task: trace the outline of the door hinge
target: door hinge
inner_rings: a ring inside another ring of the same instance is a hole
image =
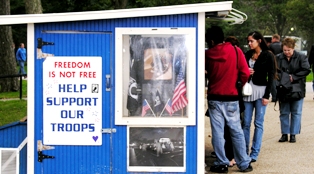
[[[103,130],[102,128],[102,133],[115,133],[116,131],[116,129],[114,128],[110,129],[112,128],[104,128]]]
[[[45,159],[53,159],[56,157],[52,156],[46,155],[42,153],[43,150],[47,150],[56,149],[52,146],[49,146],[43,145],[41,140],[38,140],[37,143],[38,159],[38,162],[42,162],[44,158]]]
[[[38,151],[38,162],[42,162],[44,158],[45,159],[53,159],[56,157],[52,156],[46,155],[41,152],[43,151]]]

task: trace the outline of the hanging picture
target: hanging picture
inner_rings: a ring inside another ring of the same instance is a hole
[[[127,28],[116,28],[116,73],[117,77],[116,82],[116,91],[115,95],[118,100],[115,100],[116,124],[129,124],[133,123],[140,124],[144,123],[142,119],[153,120],[145,122],[146,125],[150,123],[163,125],[170,124],[166,119],[173,119],[171,124],[186,125],[195,125],[195,92],[196,87],[195,70],[195,28],[179,28],[175,29],[167,28],[150,29],[144,28],[133,29]]]
[[[185,127],[128,127],[128,148],[127,155],[128,171],[137,172],[135,171],[148,172],[184,172],[186,164],[185,161]]]

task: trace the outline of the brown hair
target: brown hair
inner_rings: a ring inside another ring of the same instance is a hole
[[[295,47],[295,40],[291,38],[285,38],[282,42],[282,47],[284,46],[288,46],[286,47],[290,48],[294,49]]]
[[[272,34],[272,37],[278,40],[280,40],[280,36],[278,34],[274,34],[273,36]]]
[[[228,36],[225,40],[225,42],[229,42],[234,46],[238,46],[239,48],[240,45],[238,39],[234,36]]]

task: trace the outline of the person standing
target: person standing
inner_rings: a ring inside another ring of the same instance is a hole
[[[225,143],[225,150],[226,156],[230,162],[229,163],[229,167],[231,167],[235,165],[236,163],[235,159],[234,161],[234,156],[232,142],[230,134],[229,126],[225,125],[224,133]],[[240,47],[240,44],[238,40],[235,36],[228,36],[225,40],[225,42],[229,42],[235,47]],[[239,98],[239,103],[240,113],[241,115],[244,111],[244,107],[243,98],[241,91],[238,91],[239,95],[238,93],[240,100]],[[243,54],[242,50],[241,49],[241,54]]]
[[[262,142],[263,130],[264,118],[267,104],[269,103],[270,92],[273,82],[274,77],[275,79],[276,65],[275,56],[270,52],[266,42],[263,37],[261,33],[256,31],[249,33],[247,39],[250,50],[245,53],[246,60],[250,70],[250,77],[248,83],[250,83],[252,87],[252,95],[243,97],[245,109],[243,119],[243,130],[245,138],[246,144],[246,152],[251,156],[252,162],[256,162],[260,151]],[[254,123],[255,127],[253,137],[252,148],[251,146],[251,153],[249,149],[250,141],[250,131],[253,114],[254,109]]]
[[[280,36],[278,34],[274,34],[272,37],[271,44],[269,45],[270,51],[272,51],[273,54],[276,55],[282,52],[282,48],[280,40]]]
[[[225,153],[224,147],[225,143],[224,134],[224,128],[226,123],[230,130],[231,137],[234,151],[234,157],[237,165],[241,172],[251,172],[253,169],[250,163],[251,160],[245,151],[245,142],[243,132],[241,128],[240,120],[238,90],[237,92],[236,83],[239,75],[239,79],[243,84],[249,78],[249,70],[244,57],[240,49],[236,47],[238,54],[238,63],[237,61],[236,52],[234,47],[230,42],[224,43],[224,34],[221,28],[217,26],[212,26],[211,28],[207,29],[205,38],[209,49],[205,53],[205,70],[207,71],[208,83],[207,99],[208,101],[208,109],[212,132],[212,144],[217,157],[213,166],[209,167],[211,172],[222,173],[228,172],[229,161]]]
[[[18,49],[16,53],[16,59],[20,67],[18,73],[19,74],[26,74],[25,70],[24,69],[24,64],[26,61],[26,49],[24,47],[24,43],[20,43],[20,47]],[[27,78],[27,76],[23,77],[26,78]]]
[[[281,93],[280,88],[278,88],[278,93],[283,95],[278,95],[279,99],[281,131],[282,135],[278,142],[284,142],[288,141],[288,134],[290,134],[290,143],[295,143],[296,141],[295,135],[300,133],[301,127],[301,121],[303,102],[305,95],[305,87],[306,77],[310,72],[310,66],[307,58],[305,55],[294,50],[295,46],[295,40],[291,38],[285,38],[282,43],[283,47],[283,53],[277,54],[278,65],[278,69],[279,82],[283,82],[285,80],[285,84],[291,87],[288,93]]]
[[[271,52],[272,51],[273,54],[276,55],[280,53],[282,53],[282,46],[280,40],[280,36],[277,34],[275,34],[272,36],[271,43],[269,46]],[[278,84],[276,78],[273,82],[271,90],[272,99],[271,102],[276,102],[277,100],[276,96],[277,96],[276,88],[277,84]]]

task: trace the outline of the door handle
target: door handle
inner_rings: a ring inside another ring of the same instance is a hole
[[[110,79],[110,75],[108,73],[106,76],[106,91],[110,91],[111,89]]]

